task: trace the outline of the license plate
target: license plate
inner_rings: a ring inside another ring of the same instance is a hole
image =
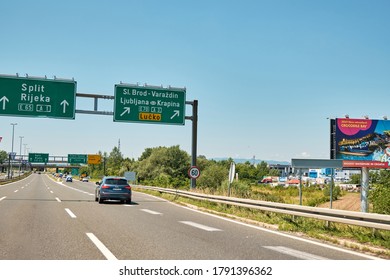
[[[121,188],[113,188],[114,192],[115,191],[123,190]]]

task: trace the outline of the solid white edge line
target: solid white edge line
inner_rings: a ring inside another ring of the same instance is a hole
[[[65,210],[69,215],[71,218],[76,218],[76,216],[70,209],[66,208],[65,209]]]
[[[108,249],[93,233],[86,233],[86,234],[94,244],[106,258],[108,260],[117,260],[117,259]]]
[[[238,221],[223,217],[213,214],[194,209],[180,205],[174,203],[162,198],[156,198],[165,201],[175,206],[187,209],[188,210],[206,215],[234,223],[259,230],[267,232],[281,236],[297,240],[315,245],[334,250],[342,252],[369,259],[376,260],[382,260],[384,259],[372,256],[346,249],[334,246],[316,241],[306,239],[299,237],[268,229]],[[154,197],[154,196],[140,192],[138,192],[148,196]]]

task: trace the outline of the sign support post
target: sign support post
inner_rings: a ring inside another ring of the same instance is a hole
[[[368,211],[368,200],[369,182],[369,169],[366,167],[362,167],[362,175],[361,194],[361,212],[367,213]]]
[[[186,101],[186,104],[191,105],[192,105],[192,115],[191,117],[187,117],[185,118],[192,121],[192,139],[191,166],[197,166],[197,136],[198,116],[198,100],[193,100],[195,101]],[[191,183],[190,188],[195,190],[196,186],[196,178],[191,178]]]

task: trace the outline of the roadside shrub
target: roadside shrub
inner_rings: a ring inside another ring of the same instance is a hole
[[[341,194],[341,190],[339,186],[334,186],[332,192],[332,198],[333,200],[337,200],[340,196]],[[330,200],[330,186],[328,185],[327,184],[323,190],[324,198],[325,196],[327,202],[328,201]]]
[[[376,213],[389,215],[390,213],[390,188],[389,183],[386,184],[374,186],[376,187],[371,190],[369,197],[373,206],[373,211]]]

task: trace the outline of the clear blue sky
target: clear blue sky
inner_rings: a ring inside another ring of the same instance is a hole
[[[5,74],[73,78],[77,81],[77,92],[114,95],[114,85],[120,82],[182,87],[187,87],[187,100],[199,100],[198,154],[208,157],[233,157],[288,161],[292,158],[329,158],[329,118],[343,117],[346,113],[352,118],[361,118],[365,115],[377,120],[390,113],[390,1],[328,0],[321,1],[303,0],[289,1],[285,0],[229,1],[215,0],[115,1],[23,1],[1,1],[0,6],[0,74]],[[0,116],[0,150],[11,151],[12,123],[19,123],[15,128],[15,150],[19,151],[20,135],[30,152],[64,155],[71,153],[91,154],[101,151],[110,152],[120,139],[122,152],[126,157],[138,158],[146,147],[177,145],[191,153],[191,121],[186,121],[186,126],[176,126],[124,123],[114,123],[111,116],[76,114],[76,120],[45,119]],[[91,100],[77,98],[77,109],[93,109]],[[107,101],[98,109],[113,111],[113,102]],[[187,106],[187,115],[191,115],[191,106]]]

